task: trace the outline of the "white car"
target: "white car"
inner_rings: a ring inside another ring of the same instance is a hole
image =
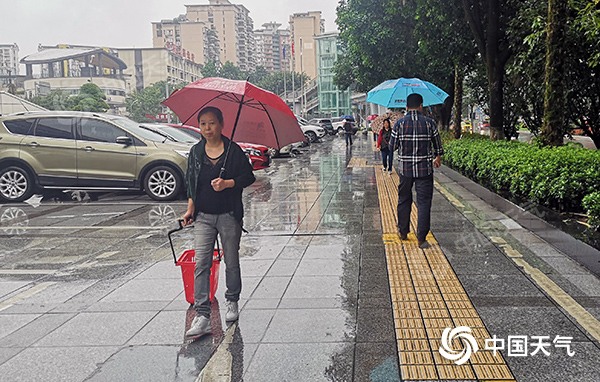
[[[311,143],[316,141],[326,135],[326,130],[319,126],[309,124],[307,120],[299,116],[296,116],[299,124],[304,134]]]

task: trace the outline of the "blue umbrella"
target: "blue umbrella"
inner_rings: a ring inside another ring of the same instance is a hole
[[[398,78],[400,79],[389,80],[385,81],[369,91],[367,97],[367,102],[373,103],[390,108],[402,108],[406,107],[406,100],[408,96],[413,93],[418,93],[424,98],[423,106],[428,106],[442,104],[449,95],[441,89],[429,82],[421,80],[417,78]]]

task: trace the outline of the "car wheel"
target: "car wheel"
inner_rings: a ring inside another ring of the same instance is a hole
[[[311,131],[308,131],[307,130],[306,135],[310,143],[312,143],[316,141],[317,139],[317,134],[315,132]]]
[[[183,185],[183,182],[180,174],[174,169],[168,166],[158,166],[151,169],[146,175],[144,181],[144,187],[146,194],[154,200],[161,201],[169,201],[174,200],[178,197]]]
[[[34,181],[32,176],[26,170],[19,166],[10,166],[0,171],[0,200],[7,202],[20,202],[28,199],[33,195],[34,189]]]

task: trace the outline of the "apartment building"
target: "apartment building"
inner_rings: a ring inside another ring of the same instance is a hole
[[[291,60],[290,39],[290,31],[287,29],[279,29],[281,24],[273,22],[263,24],[263,28],[254,31],[255,43],[256,47],[255,52],[256,65],[265,67],[268,71],[276,71],[291,70],[290,65]]]
[[[15,42],[15,44],[0,44],[0,84],[7,85],[11,79],[19,74],[19,58],[18,54],[19,50],[18,46]]]
[[[209,0],[209,4],[186,5],[186,13],[173,20],[165,20],[153,23],[153,47],[167,47],[169,43],[179,49],[192,52],[196,62],[204,63],[210,60],[217,60],[222,63],[229,61],[238,66],[243,70],[250,70],[255,66],[254,53],[255,46],[254,41],[253,22],[249,15],[249,10],[240,4],[233,4],[228,0]]]
[[[165,81],[169,84],[187,83],[195,81],[202,77],[201,71],[202,65],[192,60],[192,53],[186,50],[186,54],[178,54],[174,51],[163,48],[128,48],[124,49],[116,49],[117,55],[127,66],[123,73],[127,79],[127,92],[139,91],[148,86],[160,81]]]
[[[293,63],[294,70],[301,73],[303,72],[313,79],[317,76],[315,37],[324,33],[325,27],[325,20],[321,18],[321,11],[312,11],[310,12],[292,14],[289,19],[291,38],[294,46]]]

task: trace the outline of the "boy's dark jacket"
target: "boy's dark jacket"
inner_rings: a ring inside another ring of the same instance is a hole
[[[236,198],[233,214],[240,223],[243,218],[242,189],[254,183],[255,177],[252,171],[252,167],[248,159],[240,147],[234,142],[232,142],[230,151],[225,166],[226,170],[222,179],[233,179],[235,182],[234,190]],[[188,160],[188,166],[186,174],[187,196],[196,202],[198,178],[202,164],[202,159],[204,155],[205,151],[206,140],[202,139],[190,149]],[[227,137],[222,136],[226,152],[230,141]]]

